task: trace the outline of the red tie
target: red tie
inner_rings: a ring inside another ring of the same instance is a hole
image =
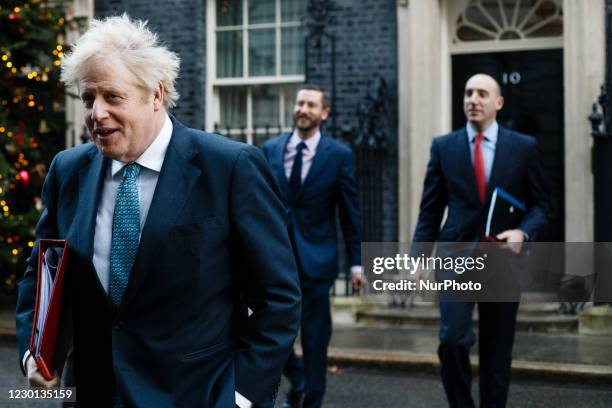
[[[484,139],[483,134],[479,133],[475,136],[474,155],[474,170],[476,182],[477,190],[481,203],[485,202],[487,184],[484,163],[484,161],[481,143]]]

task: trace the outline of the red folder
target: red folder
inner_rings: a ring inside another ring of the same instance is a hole
[[[72,327],[69,307],[64,290],[68,262],[69,248],[66,240],[58,240],[40,239],[38,246],[37,289],[32,331],[29,349],[38,366],[41,373],[48,380],[52,379],[54,371],[61,372],[72,338]]]

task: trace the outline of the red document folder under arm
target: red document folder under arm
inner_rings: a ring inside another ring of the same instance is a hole
[[[70,313],[64,289],[69,250],[66,240],[56,240],[40,239],[38,246],[37,289],[32,332],[29,349],[38,366],[41,373],[48,381],[52,378],[54,371],[61,372],[72,338],[72,329]]]

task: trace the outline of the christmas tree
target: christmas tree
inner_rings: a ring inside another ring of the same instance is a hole
[[[3,0],[0,4],[0,222],[0,289],[12,291],[25,268],[25,260],[29,255],[34,242],[34,229],[43,209],[40,196],[47,169],[54,155],[65,146],[65,114],[64,110],[65,90],[59,79],[61,59],[65,50],[64,38],[66,30],[65,2],[36,0],[24,1]]]

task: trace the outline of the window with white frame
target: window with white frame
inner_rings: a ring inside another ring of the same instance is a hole
[[[304,82],[304,24],[305,0],[208,0],[208,95],[212,101],[212,109],[207,115],[207,128],[217,129],[219,133],[251,143],[260,144],[266,137],[291,130],[293,124],[292,111],[296,92],[299,85]]]
[[[451,32],[451,50],[455,52],[480,52],[493,51],[500,46],[510,49],[532,49],[559,48],[563,47],[563,0],[463,0],[459,1],[449,0],[452,5],[451,16],[456,15]]]

